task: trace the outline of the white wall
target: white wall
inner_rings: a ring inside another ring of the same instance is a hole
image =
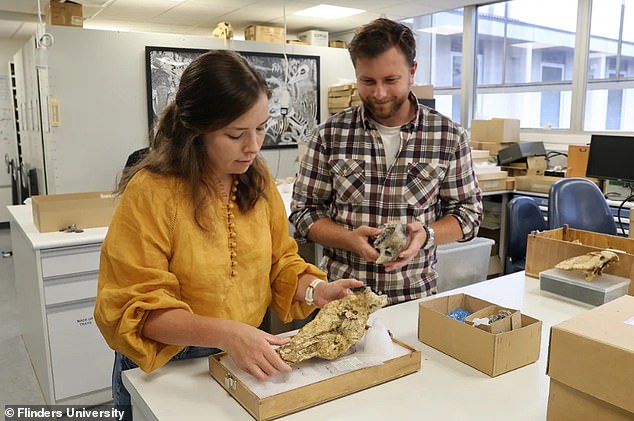
[[[46,30],[54,35],[55,43],[47,52],[50,94],[60,101],[61,126],[51,128],[50,134],[45,134],[47,161],[49,168],[49,193],[59,193],[108,190],[113,188],[128,155],[133,151],[147,145],[148,129],[145,65],[145,46],[192,48],[225,48],[224,41],[207,37],[164,34],[113,32],[51,26]],[[347,51],[342,49],[296,45],[286,45],[286,52],[290,54],[320,55],[321,120],[327,116],[327,86],[342,78],[354,78],[354,72]],[[297,149],[263,150],[271,169],[279,177],[293,176],[297,169]],[[233,41],[231,48],[240,51],[283,53],[283,45],[245,41]]]
[[[20,40],[0,39],[0,63],[2,63],[0,66],[0,75],[8,75],[8,67],[7,63],[12,60],[14,54],[23,46],[24,42]]]

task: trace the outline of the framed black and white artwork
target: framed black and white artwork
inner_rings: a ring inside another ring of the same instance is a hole
[[[269,112],[270,116],[263,148],[275,148],[296,147],[299,141],[308,137],[320,121],[319,83],[320,79],[320,58],[316,56],[253,52],[239,52],[265,79],[272,93],[269,103]],[[151,128],[164,108],[175,96],[182,72],[193,59],[208,50],[159,47],[147,46],[146,51],[146,69],[149,124]]]

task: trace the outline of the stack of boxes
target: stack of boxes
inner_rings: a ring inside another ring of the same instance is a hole
[[[501,169],[501,167],[497,165],[495,158],[491,156],[490,151],[479,149],[474,149],[471,152],[474,171],[480,187],[482,191],[494,191],[507,190],[506,180],[508,175],[507,171]]]
[[[328,109],[330,114],[334,114],[351,106],[361,105],[361,101],[357,91],[356,83],[345,83],[347,84],[333,85],[328,88]]]
[[[519,137],[520,121],[517,119],[501,118],[495,118],[488,120],[472,120],[471,125],[471,143],[472,149],[477,149],[488,150],[493,156],[497,156],[498,152],[513,143],[519,143]]]

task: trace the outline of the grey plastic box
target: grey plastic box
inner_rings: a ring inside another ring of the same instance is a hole
[[[491,249],[495,241],[487,238],[477,237],[467,242],[456,242],[437,246],[437,260],[436,269],[439,275],[437,286],[439,292],[446,291],[486,280],[488,271]]]
[[[540,272],[539,276],[540,282],[540,289],[590,304],[598,306],[627,294],[630,282],[630,279],[610,274],[603,274],[591,281],[586,281],[582,273],[578,271],[567,271],[553,268]]]

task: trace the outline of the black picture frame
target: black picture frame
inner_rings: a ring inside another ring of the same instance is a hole
[[[308,137],[320,121],[320,56],[238,51],[265,79],[271,91],[272,96],[269,102],[269,118],[263,149],[297,147],[299,141]],[[150,130],[163,109],[175,96],[182,72],[195,57],[208,51],[204,49],[174,48],[168,47],[146,46],[145,50],[148,118]]]

